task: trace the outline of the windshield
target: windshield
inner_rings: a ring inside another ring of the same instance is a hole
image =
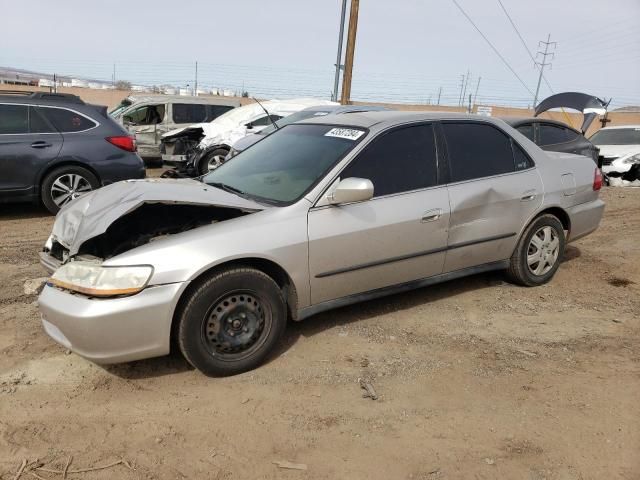
[[[316,116],[324,116],[329,114],[329,111],[309,110],[303,110],[285,117],[275,122],[279,129],[287,125]],[[271,133],[277,129],[272,124],[258,132],[261,135],[267,135]]]
[[[122,111],[129,107],[132,103],[129,99],[124,99],[119,105],[110,112],[109,111],[109,115],[113,117],[117,117]]]
[[[202,182],[235,191],[240,194],[270,203],[281,204],[292,203],[301,197],[322,178],[325,173],[332,167],[364,137],[366,132],[360,129],[329,126],[296,124],[285,127],[252,146],[204,177]]]
[[[616,128],[614,129],[604,129],[597,132],[589,138],[591,142],[596,145],[640,145],[640,128]]]

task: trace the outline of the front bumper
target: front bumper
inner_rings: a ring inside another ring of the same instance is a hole
[[[188,160],[188,156],[186,155],[177,155],[163,154],[162,157],[163,162],[169,165],[175,166],[176,165],[184,164]]]
[[[45,286],[38,300],[43,326],[48,335],[60,344],[80,355],[96,363],[119,363],[169,354],[171,326],[174,310],[180,295],[187,283],[183,282],[149,287],[133,296],[105,299],[90,298],[58,289],[49,285]]]

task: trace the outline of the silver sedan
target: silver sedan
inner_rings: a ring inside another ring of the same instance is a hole
[[[88,359],[101,363],[123,362],[167,354],[175,345],[192,365],[209,375],[229,375],[253,369],[266,359],[283,334],[288,319],[298,321],[328,309],[500,268],[516,283],[531,287],[549,282],[560,265],[566,244],[597,229],[605,206],[598,197],[603,178],[590,157],[546,152],[500,120],[467,115],[394,112],[366,112],[316,118],[284,127],[201,179],[126,181],[99,189],[70,203],[58,215],[40,260],[53,273],[39,298],[44,328],[54,340]]]

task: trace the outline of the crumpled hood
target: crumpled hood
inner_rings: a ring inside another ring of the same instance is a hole
[[[616,157],[621,158],[633,155],[640,153],[640,145],[596,145],[600,150],[600,155],[607,157]]]
[[[146,180],[129,180],[116,183],[99,189],[81,197],[65,206],[57,215],[53,228],[52,235],[60,244],[69,249],[69,255],[75,255],[84,242],[105,232],[110,225],[119,218],[146,203],[157,203],[214,206],[234,208],[249,212],[263,210],[265,206],[192,179],[148,179]]]

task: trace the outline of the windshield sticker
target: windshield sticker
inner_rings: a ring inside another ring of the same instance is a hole
[[[361,130],[344,128],[334,128],[323,135],[325,136],[341,138],[350,140],[354,141],[361,137],[365,132]]]

